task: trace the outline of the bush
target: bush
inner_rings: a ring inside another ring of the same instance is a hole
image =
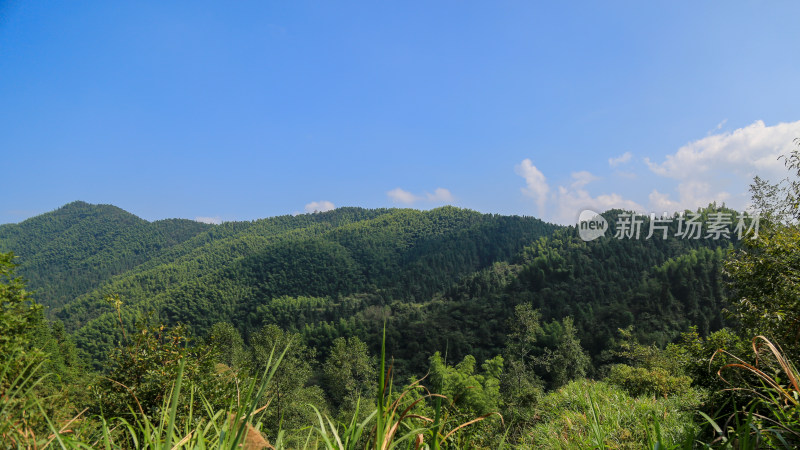
[[[669,398],[633,398],[621,389],[604,382],[580,380],[569,383],[562,388],[543,397],[539,404],[539,423],[529,430],[530,441],[525,444],[530,448],[559,448],[580,449],[602,447],[626,449],[642,449],[650,442],[652,418],[657,418],[663,440],[667,442],[682,442],[689,436],[693,436],[696,430],[692,418],[692,411],[701,401],[696,391],[689,391],[682,395],[675,395]]]
[[[662,368],[658,368],[648,369],[640,367],[633,367],[623,364],[617,364],[612,367],[609,375],[606,381],[623,389],[630,395],[636,397],[644,395],[666,397],[676,394],[684,394],[689,391],[692,381],[690,377],[684,375],[676,376],[670,375],[668,371]]]

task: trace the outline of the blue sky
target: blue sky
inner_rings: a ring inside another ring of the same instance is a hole
[[[0,204],[0,223],[17,222],[75,200],[114,204],[149,220],[172,217],[244,220],[344,206],[432,208],[446,203],[490,213],[532,215],[563,223],[573,222],[583,208],[626,207],[654,212],[696,207],[713,199],[744,208],[748,183],[755,173],[774,179],[785,174],[776,157],[795,148],[792,139],[800,136],[800,38],[797,31],[798,2],[632,2],[200,2],[10,2],[0,2],[0,153],[4,191]]]

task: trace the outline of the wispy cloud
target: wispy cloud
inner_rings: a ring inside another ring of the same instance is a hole
[[[410,192],[402,189],[398,187],[388,192],[387,191],[387,195],[393,202],[398,203],[407,204],[409,205],[414,203],[420,199]]]
[[[543,215],[545,210],[545,206],[550,188],[545,177],[541,171],[534,165],[530,159],[525,159],[515,167],[515,173],[525,179],[526,184],[526,188],[521,188],[521,192],[525,195],[534,199],[539,209],[539,213]]]
[[[720,131],[724,126],[727,123],[728,119],[724,119],[719,123],[712,129],[707,132],[707,136],[710,135],[714,134]]]
[[[641,205],[616,193],[592,195],[585,187],[600,178],[587,171],[574,172],[571,174],[572,182],[567,186],[560,186],[552,193],[543,173],[533,165],[530,159],[525,159],[515,167],[515,172],[525,179],[526,187],[521,190],[527,196],[533,198],[539,209],[540,214],[543,218],[565,224],[571,224],[575,223],[581,210],[588,209],[599,211],[615,208],[642,211]],[[545,209],[555,211],[545,216]]]
[[[756,174],[778,176],[782,174],[784,167],[782,162],[777,159],[780,155],[788,153],[794,148],[793,140],[800,135],[800,121],[780,124],[768,127],[760,120],[748,126],[726,133],[712,135],[692,142],[680,148],[673,154],[667,156],[663,162],[657,163],[645,157],[645,162],[651,171],[661,176],[677,179],[695,179],[699,176],[712,172],[721,172],[749,178]]]
[[[648,196],[649,203],[653,212],[663,213],[664,212],[671,213],[680,210],[680,203],[669,198],[669,194],[662,193],[655,189]]]
[[[453,202],[454,198],[451,192],[447,189],[439,187],[435,189],[433,193],[427,192],[421,195],[417,195],[398,187],[387,192],[387,195],[392,202],[408,205],[412,205],[418,202],[423,201],[438,204],[444,204]]]
[[[617,157],[610,158],[609,157],[608,162],[611,167],[616,167],[622,164],[629,162],[632,158],[632,153],[630,152],[625,152],[625,153]]]
[[[722,132],[725,120],[716,127],[716,133],[691,142],[658,161],[644,158],[645,166],[629,164],[622,173],[615,168],[634,161],[631,151],[607,160],[614,177],[598,176],[585,170],[573,172],[571,178],[551,187],[545,174],[536,167],[529,158],[514,167],[515,173],[526,180],[522,192],[533,200],[542,218],[562,223],[574,223],[582,209],[601,211],[616,208],[641,212],[669,213],[706,206],[712,202],[723,203],[737,209],[746,209],[750,203],[747,189],[755,175],[776,181],[786,177],[786,169],[779,156],[788,154],[796,148],[794,141],[800,134],[800,121],[767,126],[763,121],[757,121],[743,128]]]
[[[571,175],[574,181],[571,185],[572,187],[577,189],[582,187],[588,184],[593,181],[601,179],[587,171],[581,171],[579,172],[573,172]]]
[[[217,216],[213,217],[209,217],[197,216],[199,217],[195,217],[195,221],[208,224],[213,224],[217,225],[222,223],[221,217]]]
[[[614,208],[629,210],[641,211],[642,207],[637,203],[616,193],[604,194],[594,196],[585,188],[589,183],[601,179],[587,171],[581,171],[570,174],[573,181],[569,187],[559,186],[554,201],[556,205],[556,212],[553,217],[557,222],[570,224],[576,222],[580,211],[588,209],[600,212]]]
[[[716,189],[710,183],[694,180],[690,180],[679,183],[677,187],[678,194],[678,200],[672,200],[669,194],[662,193],[654,189],[649,196],[650,206],[653,212],[661,212],[671,213],[688,209],[692,210],[698,207],[704,207],[714,202],[721,203],[726,202],[732,198],[730,193]],[[734,205],[738,208],[742,208],[744,205]]]
[[[580,212],[587,209],[600,212],[616,208],[633,211],[643,212],[644,208],[636,202],[616,193],[602,194],[595,196],[591,195],[588,190],[580,188],[567,188],[559,185],[556,201],[557,205],[557,210],[553,218],[557,222],[565,224],[572,224],[576,223]]]
[[[448,189],[442,188],[436,188],[433,194],[429,193],[426,193],[427,200],[431,202],[444,203],[452,202],[454,199],[451,193]]]
[[[778,156],[787,154],[795,148],[793,140],[800,135],[800,121],[767,126],[763,121],[757,121],[750,125],[733,131],[708,136],[685,145],[659,163],[645,157],[645,162],[651,172],[662,177],[678,181],[674,191],[678,194],[675,200],[668,194],[653,190],[650,195],[651,205],[661,211],[692,209],[705,206],[712,202],[732,202],[728,205],[740,209],[747,207],[748,197],[745,190],[755,175],[775,180],[785,177],[785,166]],[[721,129],[724,121],[716,129]]]
[[[306,213],[311,213],[331,211],[331,210],[335,209],[335,205],[331,202],[326,200],[320,201],[314,201],[306,204],[304,208]]]

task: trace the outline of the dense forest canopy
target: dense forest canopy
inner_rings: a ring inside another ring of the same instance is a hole
[[[76,202],[16,225],[0,226],[4,251],[15,250],[20,271],[52,317],[64,323],[66,330],[75,333],[77,346],[100,368],[105,355],[121,336],[120,317],[130,332],[139,314],[153,314],[166,325],[182,324],[203,338],[216,322],[231,322],[245,338],[269,323],[301,333],[315,348],[327,349],[337,337],[357,336],[376,347],[379,325],[387,319],[393,343],[404,343],[391,349],[399,368],[414,373],[425,372],[428,362],[422,349],[447,350],[456,360],[470,354],[482,361],[501,351],[508,322],[517,304],[530,303],[549,321],[572,317],[581,340],[594,360],[599,358],[619,329],[638,323],[637,338],[663,346],[694,325],[705,335],[724,326],[721,260],[737,240],[721,239],[615,239],[613,226],[622,210],[605,213],[612,227],[607,238],[585,243],[572,227],[553,226],[534,218],[488,215],[446,206],[429,211],[340,208],[331,212],[278,217],[251,222],[208,225],[182,220],[147,222],[114,207]],[[125,305],[119,318],[106,296],[117,295]],[[91,248],[71,249],[88,240]],[[52,234],[56,239],[27,239]],[[59,258],[52,255],[54,245],[61,250]]]

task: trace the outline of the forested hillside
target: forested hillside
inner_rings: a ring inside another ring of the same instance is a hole
[[[564,228],[547,237],[538,239],[509,261],[498,262],[461,280],[427,303],[414,305],[396,305],[390,322],[398,344],[394,354],[401,361],[410,360],[413,370],[420,371],[427,363],[419,350],[433,348],[443,352],[447,349],[455,361],[469,354],[481,361],[501,352],[516,305],[527,304],[540,311],[543,319],[549,321],[572,317],[579,340],[598,366],[605,362],[603,352],[609,348],[619,329],[635,326],[639,341],[664,346],[694,325],[704,335],[722,328],[725,294],[722,279],[722,261],[735,242],[724,240],[629,240],[607,239],[585,242],[578,238],[574,228]],[[561,330],[554,329],[552,339],[556,339]],[[354,330],[343,329],[346,335]],[[422,330],[437,330],[433,334]]]
[[[451,207],[426,210],[340,208],[331,212],[278,217],[249,222],[233,222],[215,226],[199,224],[189,233],[184,221],[147,222],[114,207],[94,206],[77,202],[17,225],[7,225],[1,230],[15,238],[4,241],[4,249],[20,252],[21,274],[35,273],[30,287],[50,286],[41,303],[53,307],[54,315],[64,322],[68,331],[77,331],[77,343],[99,362],[120,333],[112,307],[104,299],[109,294],[118,295],[126,305],[125,322],[132,327],[136,314],[153,311],[167,323],[183,323],[201,333],[220,321],[232,321],[245,335],[270,322],[286,327],[290,323],[272,322],[264,308],[282,298],[314,297],[326,304],[351,304],[350,309],[332,306],[325,317],[333,319],[358,312],[369,306],[388,304],[394,301],[425,302],[466,275],[514,256],[526,245],[558,228],[534,218],[487,215]],[[89,243],[73,253],[68,250],[83,240]],[[34,234],[38,237],[17,248],[17,243]],[[61,257],[53,258],[50,251],[57,244]],[[177,237],[171,240],[163,239],[169,230]],[[299,327],[315,324],[310,322],[292,324]],[[59,227],[47,228],[43,224],[55,223]],[[53,239],[41,238],[50,232]],[[54,280],[47,285],[42,277]]]
[[[116,310],[105,298],[114,294],[126,305],[120,314],[127,327],[132,328],[139,314],[153,313],[166,324],[184,324],[201,336],[217,322],[231,322],[245,337],[269,323],[300,332],[313,347],[326,350],[338,336],[356,336],[375,345],[382,320],[389,319],[392,350],[401,371],[418,374],[427,368],[427,357],[421,349],[437,349],[458,360],[469,354],[483,361],[500,352],[516,305],[531,303],[549,321],[572,317],[581,342],[598,365],[618,329],[637,324],[637,338],[663,346],[694,325],[705,335],[723,326],[721,260],[735,241],[704,239],[605,239],[583,242],[572,227],[557,227],[533,218],[487,215],[451,207],[430,210],[340,208],[335,211],[211,225],[179,219],[149,223],[116,207],[76,202],[19,224],[0,226],[2,248],[19,254],[20,269],[38,296],[76,337],[77,343],[98,366],[121,335]],[[614,210],[605,214],[613,225]]]
[[[747,274],[729,260],[743,244],[735,234],[724,238],[680,236],[678,221],[671,222],[664,239],[616,235],[620,210],[603,213],[610,228],[604,237],[585,242],[574,227],[555,226],[530,217],[488,215],[449,206],[432,210],[340,208],[329,212],[209,225],[180,220],[147,222],[117,208],[77,202],[19,224],[1,226],[2,248],[19,252],[18,269],[46,300],[53,323],[47,320],[15,278],[9,254],[0,253],[5,280],[2,324],[9,336],[23,336],[4,345],[47,356],[45,368],[59,379],[42,385],[39,397],[64,386],[70,393],[48,411],[63,422],[70,408],[83,403],[95,415],[146,418],[164,425],[165,389],[184,375],[205,396],[202,402],[187,393],[173,396],[177,418],[189,421],[192,409],[231,409],[230,399],[242,395],[242,382],[274,384],[267,411],[258,419],[269,436],[288,429],[286,448],[300,447],[303,426],[324,415],[341,421],[337,428],[366,419],[358,403],[376,393],[386,409],[403,398],[415,417],[450,417],[427,431],[446,448],[493,448],[503,439],[525,448],[527,441],[550,448],[570,441],[558,431],[588,418],[585,408],[630,409],[600,436],[600,417],[578,429],[581,442],[619,442],[618,448],[634,448],[649,437],[651,423],[636,416],[658,417],[670,442],[698,432],[688,411],[701,407],[718,417],[735,412],[730,403],[714,393],[723,386],[710,372],[731,359],[723,354],[711,368],[710,356],[718,347],[745,354],[745,340],[724,327],[755,320],[748,330],[758,330],[763,321],[742,311],[752,306],[732,303],[726,270],[738,273],[737,289],[749,288]],[[740,213],[712,205],[698,212],[698,221],[709,221],[713,215]],[[117,436],[124,449],[149,432],[133,430],[129,437]],[[447,437],[478,416],[461,438]],[[275,372],[274,349],[285,351]],[[437,392],[450,403],[438,402],[429,392]],[[405,391],[398,399],[384,389]],[[646,232],[651,222],[645,217],[640,225]],[[86,434],[102,429],[88,423]],[[250,389],[247,399],[262,398]],[[790,261],[779,261],[779,274]],[[509,423],[489,418],[503,415]]]
[[[18,258],[19,274],[26,278],[29,289],[36,291],[36,298],[41,304],[52,307],[59,307],[96,288],[114,276],[125,272],[208,229],[209,225],[185,219],[170,219],[150,223],[112,205],[93,205],[77,201],[51,212],[34,217],[17,224],[0,224],[0,252],[13,251]]]

